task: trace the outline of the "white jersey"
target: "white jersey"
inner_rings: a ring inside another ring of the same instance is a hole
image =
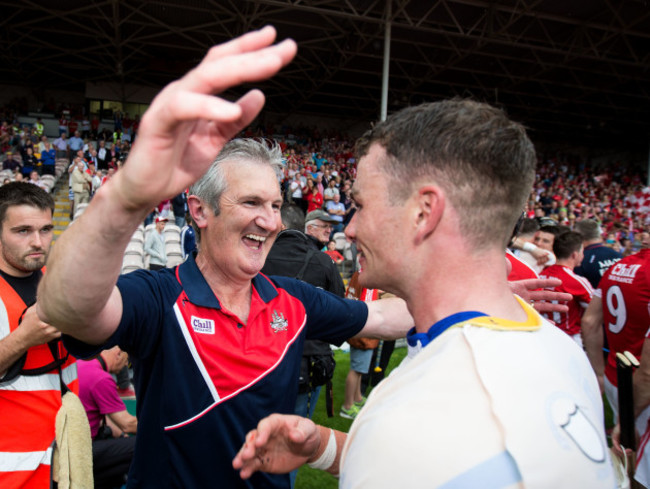
[[[340,487],[344,489],[381,488],[516,488],[537,489],[614,488],[615,483],[603,428],[603,408],[597,381],[584,352],[565,334],[539,316],[532,308],[522,303],[528,314],[528,321],[520,323],[487,317],[474,318],[449,328],[413,357],[409,358],[373,391],[352,426],[342,455]]]

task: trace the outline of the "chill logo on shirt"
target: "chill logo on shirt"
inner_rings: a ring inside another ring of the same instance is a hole
[[[631,283],[633,282],[636,274],[641,267],[641,264],[632,264],[628,265],[619,263],[612,267],[612,271],[610,275],[610,279],[618,282]]]
[[[193,329],[196,333],[203,334],[215,334],[215,324],[214,320],[209,319],[205,319],[192,316],[191,319],[191,324]]]

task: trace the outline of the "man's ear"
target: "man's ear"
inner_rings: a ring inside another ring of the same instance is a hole
[[[188,209],[193,221],[194,221],[199,229],[205,228],[207,225],[207,221],[208,213],[214,212],[209,207],[205,205],[201,199],[194,195],[188,195],[187,201]]]
[[[445,195],[440,187],[433,185],[428,185],[420,188],[417,192],[414,205],[416,234],[415,236],[416,244],[424,242],[435,230],[441,221],[445,206]]]

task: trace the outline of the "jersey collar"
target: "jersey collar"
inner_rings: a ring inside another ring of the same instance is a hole
[[[515,295],[515,297],[526,313],[526,320],[521,322],[492,317],[484,313],[476,311],[467,311],[454,314],[443,319],[432,325],[426,333],[416,333],[415,328],[411,329],[406,335],[408,350],[408,356],[412,357],[420,351],[449,328],[466,324],[477,327],[485,328],[497,331],[527,331],[525,332],[537,331],[541,326],[542,318],[534,309],[522,299]]]
[[[425,347],[436,338],[449,328],[455,324],[468,321],[477,317],[488,316],[484,313],[475,311],[466,311],[453,314],[433,324],[426,333],[419,333],[413,328],[408,332],[406,338],[409,349],[409,357],[412,353],[416,353]]]
[[[195,260],[196,252],[192,252],[188,257],[186,261],[177,267],[177,277],[181,284],[190,302],[197,306],[215,309],[221,309],[220,302],[211,289],[198,267]],[[259,296],[265,303],[269,303],[273,299],[278,296],[278,292],[269,279],[259,273],[252,281],[252,286],[257,292]]]

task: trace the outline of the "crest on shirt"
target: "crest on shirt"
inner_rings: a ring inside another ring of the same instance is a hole
[[[584,412],[572,400],[564,399],[557,399],[551,403],[551,415],[554,421],[576,445],[584,455],[594,462],[601,463],[606,460],[606,448],[603,444],[599,435],[599,431],[590,421]]]
[[[288,322],[285,317],[283,313],[279,313],[274,309],[272,315],[272,320],[269,324],[275,333],[287,330],[288,326]]]

